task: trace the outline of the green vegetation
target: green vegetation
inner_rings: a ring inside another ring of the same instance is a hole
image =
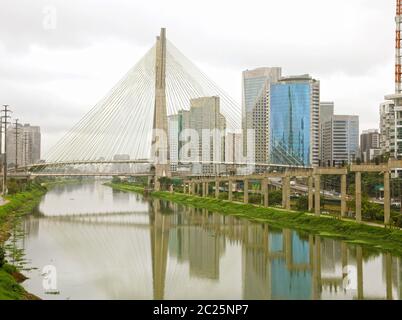
[[[274,227],[285,228],[290,228],[315,234],[319,234],[326,237],[338,238],[347,241],[391,252],[398,255],[402,255],[402,231],[398,229],[387,228],[365,225],[331,216],[326,216],[316,217],[310,213],[287,211],[275,208],[267,208],[250,204],[245,204],[237,203],[210,198],[204,198],[175,193],[173,194],[165,192],[152,192],[152,196],[188,206],[207,209],[211,211],[243,218],[259,222],[268,223]],[[107,184],[118,190],[137,192],[143,192],[144,189],[139,186],[133,186],[129,184]]]
[[[19,300],[28,298],[29,296],[23,288],[17,281],[14,275],[17,271],[12,266],[5,264],[0,269],[0,300],[4,300],[8,299],[15,300]]]
[[[3,265],[5,264],[5,251],[3,247],[4,246],[0,246],[0,268],[4,266]]]
[[[123,184],[123,183],[118,184],[111,182],[113,183],[105,183],[104,185],[120,190],[125,191],[131,191],[139,193],[141,193],[144,191],[144,187],[136,185]],[[115,186],[119,186],[119,188],[115,188]]]
[[[0,300],[5,299],[34,299],[36,298],[25,291],[19,284],[24,278],[15,267],[6,263],[3,245],[4,243],[10,235],[10,230],[15,223],[24,215],[32,210],[39,202],[46,191],[46,188],[37,183],[30,183],[23,185],[19,183],[14,184],[18,189],[14,189],[11,191],[24,190],[23,192],[8,195],[6,198],[7,203],[0,207]]]
[[[36,184],[40,184],[48,189],[52,188],[54,186],[59,186],[63,185],[76,184],[83,183],[87,181],[93,181],[93,178],[89,177],[84,177],[64,178],[66,177],[61,178],[55,177],[57,178],[52,177],[54,178],[36,178],[35,181]]]
[[[276,191],[269,192],[269,204],[272,205],[281,205],[282,203],[282,191],[278,190]]]
[[[304,211],[304,212],[308,211],[308,197],[306,196],[300,196],[296,201],[296,209],[299,211]]]

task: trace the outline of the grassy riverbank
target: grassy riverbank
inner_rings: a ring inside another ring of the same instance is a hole
[[[26,191],[12,195],[7,196],[6,199],[7,203],[1,206],[0,207],[0,247],[3,247],[4,243],[11,235],[10,231],[15,223],[24,215],[32,211],[33,208],[37,205],[47,189],[44,187],[37,184],[32,184]],[[0,265],[0,300],[7,299],[12,299],[16,300],[25,299],[35,299],[36,297],[26,292],[20,284],[25,278],[16,268],[6,263],[4,265]]]
[[[207,209],[211,211],[227,215],[231,215],[247,219],[258,222],[268,223],[273,226],[283,228],[289,228],[316,234],[326,237],[336,238],[345,240],[349,242],[363,245],[387,251],[397,255],[402,255],[402,231],[397,229],[389,229],[361,224],[355,222],[342,220],[329,216],[316,217],[308,213],[290,211],[274,208],[267,208],[254,205],[237,203],[211,198],[207,198],[167,192],[152,192],[152,196],[188,206]],[[135,192],[143,192],[143,187],[119,183],[110,183],[106,185],[119,190]]]

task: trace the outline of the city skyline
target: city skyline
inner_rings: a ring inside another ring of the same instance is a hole
[[[0,6],[0,208],[0,300],[155,300],[153,308],[140,302],[151,316],[231,316],[255,318],[262,313],[247,301],[259,299],[266,310],[267,300],[402,300],[402,0],[387,0],[386,5],[368,0],[353,0],[340,3],[318,0],[183,1],[80,0],[79,4],[60,0],[3,0]]]
[[[5,2],[0,14],[8,29],[21,36],[17,43],[6,34],[0,44],[0,58],[8,64],[0,66],[3,71],[0,93],[18,116],[43,127],[44,153],[108,91],[144,51],[161,23],[171,30],[169,36],[203,71],[240,103],[241,99],[241,71],[261,66],[278,66],[283,68],[285,74],[297,74],[308,73],[321,81],[322,101],[335,101],[337,114],[355,114],[361,116],[361,130],[379,127],[379,103],[383,101],[384,94],[393,91],[393,62],[394,6],[391,0],[390,5],[374,4],[369,1],[353,1],[337,6],[336,12],[343,10],[345,5],[349,5],[349,11],[340,15],[342,24],[334,25],[332,17],[325,16],[329,23],[321,25],[320,11],[325,9],[325,1],[305,1],[305,9],[315,5],[316,22],[312,25],[308,20],[309,10],[304,10],[305,15],[292,20],[298,26],[298,30],[292,29],[293,23],[274,36],[268,27],[279,20],[270,13],[264,22],[246,17],[250,25],[242,24],[243,32],[233,22],[240,17],[242,5],[231,3],[235,14],[225,18],[223,14],[224,4],[215,5],[215,12],[209,13],[211,17],[223,16],[220,21],[201,28],[200,19],[190,19],[184,14],[191,9],[185,5],[180,18],[173,24],[172,13],[179,3],[174,3],[164,12],[151,13],[146,11],[140,21],[119,23],[112,21],[108,28],[96,28],[105,18],[105,2],[100,2],[95,11],[89,11],[91,1],[83,2],[82,6],[74,9],[57,1],[50,4],[39,1],[34,4],[26,2],[24,7],[17,12]],[[56,11],[56,28],[45,29],[43,20],[53,7]],[[114,7],[110,13],[111,18],[125,11],[130,12],[130,5],[124,1],[119,6]],[[269,12],[284,12],[285,5],[269,1],[265,5]],[[24,17],[24,11],[28,17],[23,30],[18,28],[18,18],[11,22],[8,16]],[[314,32],[311,38],[306,32],[307,41],[300,42],[291,30],[299,35],[309,30]],[[323,42],[318,38],[325,32],[331,35],[330,40]],[[376,31],[370,26],[373,18],[381,22],[375,24]],[[186,22],[188,26],[184,32],[177,26]],[[199,41],[187,41],[190,34]],[[252,7],[262,2],[250,2],[248,6]],[[200,7],[199,18],[206,11]],[[265,23],[268,29],[256,28]],[[313,29],[316,24],[320,24],[320,30]],[[287,2],[297,7],[296,1]],[[143,11],[136,7],[136,14]],[[259,40],[265,34],[266,41]],[[78,36],[78,27],[83,34]],[[348,51],[353,46],[354,54]],[[374,112],[366,112],[368,107]],[[153,19],[144,20],[151,15]],[[212,27],[216,33],[210,33]],[[26,28],[27,23],[33,28]],[[218,45],[219,50],[213,50]]]

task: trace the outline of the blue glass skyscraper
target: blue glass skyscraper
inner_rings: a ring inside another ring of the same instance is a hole
[[[318,120],[319,94],[319,87],[316,82],[309,77],[301,77],[297,78],[287,78],[276,83],[271,84],[270,93],[270,129],[269,144],[270,162],[276,164],[307,166],[313,165],[318,160],[319,142]],[[318,89],[318,99],[314,95],[314,89]]]

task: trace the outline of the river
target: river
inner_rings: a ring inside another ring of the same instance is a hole
[[[402,299],[402,258],[352,245],[340,241],[252,222],[154,199],[146,199],[142,195],[117,191],[103,185],[102,181],[80,184],[68,184],[55,187],[46,194],[37,209],[25,218],[21,226],[23,233],[18,239],[9,241],[23,251],[24,273],[30,278],[22,284],[30,292],[44,299]]]

